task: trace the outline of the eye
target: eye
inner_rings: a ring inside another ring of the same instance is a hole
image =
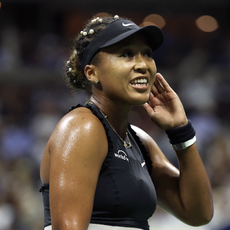
[[[153,54],[152,50],[150,49],[149,49],[144,52],[144,56],[152,58]]]
[[[121,57],[129,57],[127,58],[132,57],[134,56],[132,52],[130,51],[124,51],[121,55]]]

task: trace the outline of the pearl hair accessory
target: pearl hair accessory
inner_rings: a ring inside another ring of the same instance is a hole
[[[70,68],[69,67],[68,72],[71,72],[72,70],[72,68]]]
[[[81,31],[80,34],[84,36],[87,36],[88,33],[85,31]],[[90,29],[89,32],[89,34],[94,34],[94,30],[92,29]]]
[[[87,36],[88,33],[91,34],[94,34],[94,30],[92,29],[91,28],[87,34],[87,32],[85,31],[81,31],[80,34],[86,36]],[[102,22],[102,19],[98,17],[96,18],[91,20],[91,23],[100,22]],[[114,16],[115,19],[119,19],[119,16],[117,15]]]
[[[96,18],[91,20],[91,23],[94,23],[98,21],[98,22],[102,22],[102,19],[98,17]]]
[[[90,34],[94,34],[94,30],[92,29],[90,29],[89,32]]]
[[[102,22],[102,19],[98,17],[95,19],[99,22]]]
[[[87,32],[85,31],[81,31],[80,34],[86,36],[87,34]]]

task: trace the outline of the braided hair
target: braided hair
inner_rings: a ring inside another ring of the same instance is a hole
[[[115,17],[109,16],[111,17],[96,18],[94,17],[87,22],[84,30],[73,39],[73,43],[71,51],[71,55],[69,61],[67,61],[66,66],[66,72],[65,77],[67,86],[73,90],[74,91],[78,89],[83,89],[87,91],[89,93],[91,93],[91,83],[86,77],[81,67],[82,54],[85,49],[94,38],[108,25],[116,19]],[[99,55],[95,54],[91,62],[93,64],[97,64],[98,60],[98,56]],[[89,33],[92,31],[93,29],[93,33]]]

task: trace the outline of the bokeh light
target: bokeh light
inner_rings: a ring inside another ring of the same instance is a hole
[[[218,29],[219,26],[217,20],[213,17],[208,15],[204,15],[204,16],[199,17],[195,22],[198,28],[203,31],[206,32],[212,32]]]
[[[156,14],[151,14],[146,17],[144,19],[142,23],[142,26],[153,25],[155,25],[162,29],[166,24],[166,22],[164,18],[160,15]]]

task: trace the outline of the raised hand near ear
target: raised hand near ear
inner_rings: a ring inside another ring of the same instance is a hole
[[[178,96],[173,90],[164,78],[160,73],[157,73],[155,77],[154,85],[152,87],[148,102],[143,105],[143,106],[153,122],[159,127],[162,129],[166,130],[186,125],[188,122],[183,106]]]

